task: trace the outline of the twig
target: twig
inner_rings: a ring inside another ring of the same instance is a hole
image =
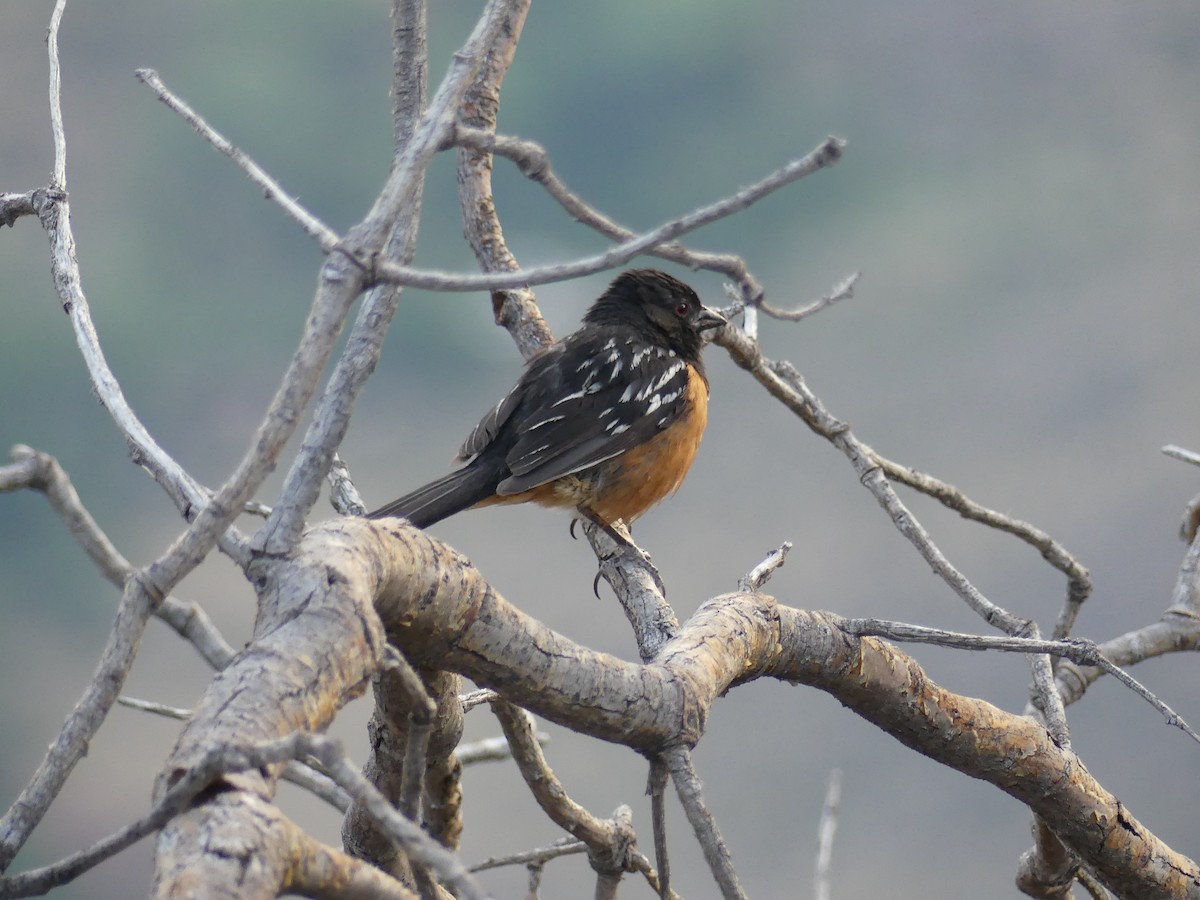
[[[323,251],[328,252],[339,243],[339,236],[286,192],[281,185],[249,156],[220,133],[188,104],[169,89],[154,69],[142,68],[135,71],[136,78],[150,88],[165,105],[177,114],[213,148],[230,159],[262,192],[264,197],[275,204],[307,233],[316,240]]]
[[[538,743],[533,736],[533,727],[528,713],[502,699],[495,699],[491,705],[512,750],[513,757],[523,778],[542,810],[560,827],[587,844],[593,865],[599,871],[608,870],[620,873],[628,869],[628,851],[635,840],[631,826],[623,827],[613,819],[603,820],[593,815],[571,799],[547,763]]]
[[[330,502],[336,512],[341,515],[364,515],[367,509],[363,500],[350,476],[348,467],[336,452],[332,458],[328,479],[330,486]]]
[[[68,475],[54,457],[23,445],[16,445],[11,452],[13,465],[0,468],[0,492],[7,490],[28,489],[41,492],[72,535],[110,582],[121,589],[135,570],[131,563],[120,553],[82,503]],[[223,668],[236,653],[203,610],[194,603],[169,596],[163,599],[154,613],[195,647],[214,668]]]
[[[544,187],[554,200],[575,220],[616,242],[625,242],[635,237],[635,232],[614,222],[569,190],[553,171],[547,152],[535,142],[460,125],[452,138],[459,147],[469,147],[482,152],[492,152],[515,163],[522,174]],[[732,254],[717,254],[692,250],[674,240],[647,250],[648,254],[673,261],[692,269],[706,269],[724,274],[738,285],[746,303],[757,303],[762,297],[762,287],[749,271],[741,258]]]
[[[464,713],[472,709],[489,703],[498,698],[499,694],[495,691],[490,689],[479,689],[460,696],[460,700]]]
[[[504,761],[511,758],[511,750],[507,741],[503,736],[483,739],[460,745],[455,752],[462,766],[466,766],[486,762]],[[543,747],[550,743],[551,739],[548,733],[538,731],[534,737],[538,744]]]
[[[0,492],[22,489],[30,489],[42,493],[72,536],[110,582],[121,587],[134,568],[116,548],[83,504],[66,472],[52,455],[39,452],[27,446],[18,444],[9,452],[14,465],[0,468]]]
[[[1076,876],[1076,880],[1088,893],[1094,900],[1109,900],[1112,896],[1105,888],[1091,873],[1084,869],[1080,869]]]
[[[312,761],[291,760],[285,766],[281,774],[282,778],[310,792],[324,800],[336,809],[344,812],[350,801],[349,797],[329,776],[313,767]],[[172,719],[185,721],[191,717],[192,710],[123,695],[117,699],[119,705]]]
[[[713,817],[705,805],[701,791],[701,784],[692,767],[689,752],[685,747],[675,747],[664,754],[666,764],[674,782],[678,796],[700,844],[706,860],[724,898],[743,900],[746,896],[738,880],[728,848]]]
[[[47,33],[50,119],[54,146],[54,161],[50,186],[51,190],[65,192],[67,188],[66,177],[66,147],[61,98],[61,70],[58,43],[58,36],[65,7],[65,0],[56,0],[52,11]]]
[[[126,695],[122,695],[117,698],[117,703],[124,707],[184,722],[192,716],[192,710],[168,705],[154,701],[144,700]]]
[[[299,733],[277,741],[251,748],[241,748],[237,752],[245,755],[246,761],[240,768],[259,767],[263,765],[312,755],[318,759],[336,783],[375,818],[379,827],[414,859],[437,873],[438,877],[461,896],[482,899],[486,894],[458,858],[432,839],[417,825],[399,813],[346,759],[338,742],[322,736]]]
[[[743,593],[750,593],[761,589],[775,572],[784,565],[787,555],[794,545],[789,541],[784,541],[778,549],[772,551],[746,575],[738,580],[738,590]]]
[[[1185,508],[1180,527],[1180,535],[1182,539],[1190,543],[1194,540],[1200,527],[1200,493],[1190,500]],[[1200,454],[1172,444],[1162,447],[1163,453],[1175,459],[1194,465],[1200,465]]]
[[[836,163],[846,145],[840,138],[829,137],[810,153],[785,165],[757,183],[715,203],[673,220],[597,255],[570,262],[527,269],[510,273],[491,273],[475,276],[420,270],[383,263],[377,267],[376,273],[380,279],[435,291],[458,292],[483,290],[496,291],[566,280],[614,268],[675,238],[742,210],[785,185]]]
[[[50,187],[33,195],[39,219],[50,243],[52,274],[56,290],[71,322],[77,344],[96,395],[128,442],[134,462],[146,469],[167,492],[179,508],[189,514],[207,501],[208,494],[154,439],[131,408],[107,362],[97,336],[79,270],[66,185],[66,141],[62,115],[58,33],[65,4],[64,0],[56,0],[47,37],[50,78],[49,96],[54,152],[54,172]],[[228,541],[237,543],[231,534]]]
[[[830,773],[818,828],[818,849],[814,871],[814,900],[831,900],[831,880],[830,875],[833,845],[838,825],[838,811],[840,803],[842,771],[835,767]]]
[[[469,871],[477,872],[514,865],[528,865],[532,863],[544,863],[563,856],[587,852],[587,846],[583,841],[572,838],[563,838],[545,847],[498,857],[490,857],[470,867]]]
[[[205,493],[156,443],[131,410],[102,353],[81,284],[66,192],[66,144],[62,118],[58,34],[66,0],[56,0],[47,34],[50,112],[55,156],[52,184],[42,197],[37,213],[51,244],[53,279],[71,322],[94,389],[134,449],[134,458],[146,467],[182,508],[191,508],[205,498]],[[125,580],[122,597],[97,670],[33,776],[0,821],[0,872],[6,869],[42,819],[112,707],[129,672],[149,618],[176,581],[167,576],[183,574],[182,567],[173,571],[132,572]],[[227,546],[236,549],[235,537],[227,536]]]
[[[212,773],[196,771],[188,774],[178,783],[172,787],[150,813],[98,842],[91,847],[70,856],[55,864],[12,876],[0,877],[0,898],[15,898],[39,895],[73,880],[91,868],[158,830],[180,812],[212,779]]]
[[[813,429],[845,454],[859,474],[861,483],[873,494],[899,529],[940,577],[984,620],[1007,633],[1021,633],[1027,626],[1026,622],[1013,616],[983,596],[948,560],[896,494],[872,450],[853,435],[848,425],[830,414],[805,384],[801,376],[790,363],[768,361],[757,347],[742,339],[734,329],[725,328],[718,337],[736,363],[746,368],[775,396],[796,413]]]
[[[665,761],[661,756],[651,758],[647,782],[647,792],[651,798],[651,811],[655,861],[659,874],[659,896],[664,899],[670,891],[670,883],[671,873],[667,832],[666,804],[665,798],[669,775]]]
[[[830,293],[811,303],[795,310],[785,310],[777,308],[763,300],[756,305],[763,313],[778,320],[793,322],[797,322],[822,311],[836,303],[853,297],[856,285],[862,274],[857,272],[852,274],[836,285]]]
[[[1034,846],[1023,853],[1019,860],[1015,882],[1020,892],[1032,897],[1057,898],[1071,899],[1071,887],[1080,869],[1078,861],[1073,854],[1054,833],[1041,817],[1034,816],[1033,826]]]
[[[1200,466],[1200,453],[1172,444],[1167,444],[1160,449],[1164,454],[1181,461],[1195,465]]]
[[[1200,743],[1200,736],[1170,707],[1123,669],[1105,656],[1098,645],[1088,639],[1074,638],[1059,641],[1023,638],[973,635],[877,619],[845,619],[843,626],[848,633],[863,636],[877,636],[900,642],[922,643],[968,650],[994,650],[1063,657],[1079,665],[1095,666],[1116,678],[1148,702],[1163,715],[1169,725],[1177,727],[1194,740]]]
[[[1053,633],[1055,640],[1069,637],[1080,607],[1090,594],[1092,587],[1090,573],[1072,554],[1045,532],[1028,523],[983,506],[973,501],[956,488],[932,476],[891,461],[872,451],[872,458],[892,480],[905,484],[936,499],[945,506],[966,518],[1010,534],[1038,550],[1048,563],[1066,576],[1068,581],[1067,602],[1060,614]]]

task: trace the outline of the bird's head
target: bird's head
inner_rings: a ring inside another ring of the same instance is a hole
[[[696,360],[707,333],[727,324],[727,320],[717,312],[704,305],[690,286],[664,272],[653,269],[634,269],[623,272],[612,281],[607,290],[590,308],[584,319],[590,324],[627,324],[635,326],[647,325],[670,348],[686,359]]]

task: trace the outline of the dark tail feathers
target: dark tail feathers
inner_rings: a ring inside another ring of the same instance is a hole
[[[499,473],[492,471],[490,466],[477,462],[455,471],[408,494],[368,514],[368,518],[374,519],[392,516],[405,517],[416,527],[424,528],[476,504],[494,495],[499,479]]]

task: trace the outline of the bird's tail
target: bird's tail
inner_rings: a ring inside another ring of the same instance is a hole
[[[500,475],[485,464],[471,464],[430,483],[368,514],[368,518],[374,519],[392,516],[403,517],[419,528],[424,528],[463,510],[467,509],[495,494]]]

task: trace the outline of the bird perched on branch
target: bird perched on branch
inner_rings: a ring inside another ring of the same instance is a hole
[[[572,508],[610,533],[615,520],[632,521],[679,487],[691,465],[706,425],[709,388],[699,354],[707,332],[727,324],[723,316],[703,305],[692,288],[660,270],[639,269],[622,272],[588,310],[579,330],[531,358],[514,388],[479,422],[462,446],[457,459],[466,465],[368,514],[370,518],[401,516],[422,528],[470,507],[523,502]]]

